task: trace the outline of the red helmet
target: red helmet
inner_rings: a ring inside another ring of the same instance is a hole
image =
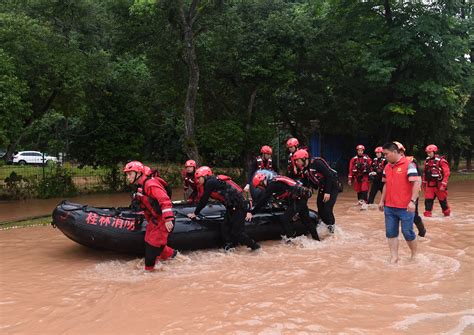
[[[187,160],[185,163],[185,167],[196,167],[196,162],[193,160]]]
[[[293,155],[292,156],[292,160],[302,159],[306,159],[309,158],[309,155],[307,151],[303,149],[298,149],[300,150],[295,151]]]
[[[298,147],[299,145],[299,141],[295,138],[291,138],[287,140],[286,144],[287,148],[292,147]]]
[[[363,149],[361,150],[365,150],[365,147],[362,145],[360,144],[356,146],[356,150]]]
[[[397,141],[393,141],[393,142],[397,147],[399,151],[403,151],[404,152],[406,151],[405,147],[401,143]]]
[[[432,144],[431,144],[427,146],[425,150],[425,152],[436,152],[438,151],[438,147],[436,145]]]
[[[374,152],[377,153],[383,153],[383,148],[380,146],[379,146],[375,148]]]
[[[199,177],[203,177],[210,176],[213,174],[211,169],[207,166],[202,166],[196,170],[195,175],[195,177],[196,181]]]
[[[271,156],[272,152],[272,148],[270,146],[266,145],[265,145],[263,146],[262,146],[260,151],[262,155],[263,154],[270,154]]]
[[[254,176],[252,180],[252,183],[255,188],[257,187],[267,178],[265,174],[263,173],[257,172]]]
[[[126,164],[123,170],[123,172],[127,172],[134,171],[138,173],[144,173],[145,169],[144,165],[141,162],[137,161],[133,161]]]

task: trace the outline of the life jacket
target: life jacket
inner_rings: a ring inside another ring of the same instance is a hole
[[[384,168],[387,163],[387,160],[383,157],[379,158],[375,157],[372,162],[371,168],[372,172],[376,172],[378,176],[382,176]]]
[[[163,187],[165,190],[168,196],[171,198],[172,194],[172,189],[168,183],[162,178],[161,177],[157,169],[151,169],[146,178],[143,184],[149,179],[153,178],[157,180]],[[144,190],[144,185],[143,188]]]
[[[194,172],[190,173],[189,174],[186,170],[182,170],[182,175],[184,183],[184,189],[187,190],[188,188],[192,188],[194,190],[198,189],[195,181]]]
[[[312,194],[310,189],[306,187],[302,186],[302,183],[285,176],[275,176],[270,181],[281,182],[289,186],[289,189],[280,195],[276,195],[276,199],[284,199],[288,198],[293,199],[306,199],[310,198]]]
[[[263,161],[265,160],[260,156],[257,156],[256,159],[256,161],[258,169],[262,170],[263,169],[272,170],[272,160],[270,157],[267,161]]]
[[[144,180],[142,185],[137,190],[142,193],[144,197],[143,201],[148,210],[150,211],[153,217],[157,217],[157,216],[162,214],[161,206],[158,201],[154,198],[149,196],[146,191],[146,184],[150,182],[154,183],[158,187],[168,194],[163,182],[167,185],[167,184],[162,178],[156,177],[151,177],[149,174],[145,180]]]
[[[425,161],[424,166],[424,170],[425,180],[429,182],[440,181],[442,181],[444,177],[444,172],[441,166],[441,161],[446,158],[436,155],[432,158],[427,158]]]
[[[310,182],[317,187],[321,186],[324,176],[320,171],[316,171],[316,170],[310,167],[310,165],[316,161],[320,161],[321,162],[328,168],[331,173],[331,174],[336,181],[340,180],[339,179],[337,171],[333,169],[325,159],[321,157],[312,157],[310,163],[308,167],[306,175]],[[339,184],[337,188],[340,188]]]
[[[214,199],[219,201],[223,203],[227,206],[235,206],[240,203],[244,199],[242,193],[243,195],[243,189],[228,176],[224,175],[217,175],[216,178],[221,182],[226,184],[226,187],[218,191],[212,192],[210,196]]]
[[[351,171],[353,175],[359,175],[368,174],[370,167],[368,161],[369,158],[365,153],[362,157],[358,156],[353,157],[354,160],[352,168],[352,171]]]

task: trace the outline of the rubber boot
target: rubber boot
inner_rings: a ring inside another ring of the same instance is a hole
[[[330,234],[334,234],[335,230],[335,225],[333,224],[331,225],[327,225],[327,228]]]
[[[418,215],[416,215],[414,219],[414,223],[416,226],[418,230],[418,234],[420,237],[424,237],[426,234],[426,229],[424,225],[420,216]]]
[[[253,251],[255,251],[261,248],[261,247],[258,243],[254,241],[253,245],[250,246],[250,249]]]
[[[446,199],[439,201],[439,202],[443,212],[444,216],[450,216],[451,211],[449,206],[447,202],[447,199]]]

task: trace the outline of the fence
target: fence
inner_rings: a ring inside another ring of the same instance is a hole
[[[63,196],[69,196],[86,193],[104,192],[123,191],[127,189],[125,176],[121,171],[121,166],[117,166],[114,177],[114,172],[111,168],[84,166],[77,164],[66,162],[61,165],[52,164],[42,165],[0,165],[0,199],[6,200],[30,198],[45,198]],[[162,177],[166,180],[174,187],[180,187],[182,183],[182,166],[174,164],[161,164],[147,163],[148,166],[157,168]],[[221,173],[229,175],[235,180],[239,181],[242,173],[242,169],[222,169],[214,169],[216,174]]]

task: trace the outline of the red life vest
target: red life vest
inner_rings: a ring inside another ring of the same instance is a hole
[[[371,170],[381,176],[383,172],[384,168],[387,163],[387,160],[383,157],[379,158],[375,157],[372,162]]]
[[[257,156],[256,159],[258,169],[263,169],[272,170],[272,160],[270,157],[267,161],[263,161],[265,160],[260,156]]]
[[[281,182],[291,187],[285,192],[281,194],[276,196],[277,199],[282,199],[289,198],[296,199],[303,198],[307,199],[307,198],[311,197],[311,191],[307,188],[302,186],[301,182],[298,182],[288,177],[284,176],[275,176],[271,181]]]
[[[169,197],[171,198],[172,194],[172,190],[168,183],[162,178],[161,177],[157,169],[151,169],[146,178],[143,184],[145,184],[146,181],[152,178],[153,178],[159,182],[162,185],[166,192]]]
[[[370,169],[369,162],[369,157],[365,154],[361,157],[356,155],[353,159],[352,174],[355,175],[359,175],[368,174],[368,173]]]
[[[424,172],[425,180],[429,182],[430,181],[442,181],[444,177],[444,172],[441,166],[441,162],[444,158],[437,155],[436,155],[432,158],[428,158],[425,160],[424,167]]]
[[[242,194],[243,193],[243,189],[228,176],[224,175],[217,175],[216,178],[221,181],[224,182],[232,188],[236,190],[238,194]],[[210,196],[214,199],[223,202],[225,202],[226,197],[221,190],[216,192],[212,192]]]
[[[146,189],[150,189],[153,187],[157,187],[163,192],[168,193],[164,185],[168,185],[162,178],[156,177],[150,177],[150,174],[143,182],[139,190],[143,195],[142,202],[146,208],[150,213],[155,218],[162,214],[162,210],[161,205],[156,199],[148,195]],[[171,200],[170,203],[171,205]]]

